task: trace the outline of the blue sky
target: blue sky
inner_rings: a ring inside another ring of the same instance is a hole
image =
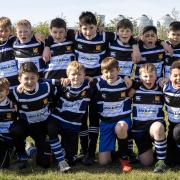
[[[18,0],[10,1],[0,0],[1,9],[0,12],[0,16],[8,16],[14,24],[18,20],[26,18],[26,19],[30,20],[32,24],[36,24],[47,20],[48,21],[58,16],[61,17],[61,15],[65,16],[69,26],[74,26],[77,21],[78,23],[78,18],[82,11],[87,11],[97,12],[98,14],[102,14],[106,15],[106,22],[108,23],[110,19],[112,19],[116,17],[120,14],[130,17],[137,18],[143,14],[147,15],[156,21],[166,14],[171,12],[173,8],[174,8],[180,12],[180,0],[62,0]]]

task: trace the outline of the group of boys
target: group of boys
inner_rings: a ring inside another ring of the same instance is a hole
[[[52,19],[50,26],[50,36],[45,40],[45,44],[39,42],[37,35],[33,35],[31,24],[26,20],[19,21],[16,26],[17,38],[11,35],[11,21],[5,17],[0,17],[0,68],[1,72],[0,85],[0,127],[1,163],[0,167],[8,167],[10,149],[15,146],[20,164],[19,168],[25,168],[27,164],[27,155],[25,149],[25,138],[30,135],[34,140],[37,151],[36,160],[37,164],[45,168],[49,167],[50,163],[49,155],[52,150],[61,172],[68,171],[75,163],[75,158],[78,151],[78,139],[80,135],[82,153],[84,156],[83,163],[90,166],[94,162],[98,134],[100,131],[99,154],[99,163],[104,166],[112,161],[112,155],[115,151],[116,138],[118,142],[118,156],[123,173],[133,170],[128,157],[132,156],[133,138],[138,148],[138,156],[141,163],[146,166],[152,165],[153,161],[152,141],[155,143],[156,161],[154,172],[164,172],[166,168],[165,160],[169,163],[179,164],[180,160],[176,157],[180,153],[179,124],[180,120],[179,111],[180,105],[179,101],[180,95],[180,62],[179,58],[180,34],[180,22],[174,22],[170,24],[169,37],[167,44],[158,40],[156,27],[152,26],[145,27],[138,42],[132,37],[133,31],[133,24],[127,19],[121,20],[117,25],[116,33],[97,31],[97,23],[95,15],[90,12],[84,12],[79,16],[80,32],[67,29],[65,21],[59,18]],[[164,115],[163,109],[165,100],[170,125],[167,140],[166,139]],[[135,81],[131,80],[134,64],[136,64]],[[60,78],[65,78],[66,84],[61,84]],[[163,74],[170,79],[161,79]],[[9,93],[9,82],[13,94]],[[170,46],[174,49],[172,54]],[[89,118],[89,129],[87,124]],[[61,134],[61,139],[57,136]]]

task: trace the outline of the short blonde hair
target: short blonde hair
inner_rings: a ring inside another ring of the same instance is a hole
[[[11,20],[7,17],[2,16],[1,18],[0,16],[0,27],[3,28],[8,28],[12,29],[12,25]]]
[[[24,26],[29,28],[32,29],[32,27],[30,21],[29,21],[25,19],[21,19],[23,20],[19,20],[16,24],[16,28],[20,26]]]
[[[68,77],[71,70],[72,72],[72,70],[76,72],[77,73],[81,71],[82,73],[82,70],[85,74],[85,69],[83,65],[77,61],[76,60],[72,61],[68,64],[68,66],[66,72]]]
[[[0,90],[2,90],[6,89],[8,92],[9,88],[9,83],[8,79],[4,77],[0,77]]]
[[[139,72],[140,76],[142,73],[143,72],[151,73],[154,72],[156,73],[156,68],[154,64],[150,63],[145,63],[147,64],[144,64],[140,67]]]
[[[110,70],[114,68],[119,69],[118,61],[114,58],[112,57],[106,57],[106,59],[105,57],[101,63],[101,71],[106,70]]]

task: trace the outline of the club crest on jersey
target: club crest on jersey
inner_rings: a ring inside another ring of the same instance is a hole
[[[126,93],[125,92],[121,92],[121,97],[126,97]]]
[[[158,57],[161,61],[163,58],[163,54],[159,54]]]
[[[81,94],[81,96],[85,97],[87,94],[86,90],[85,92],[84,90]]]
[[[155,95],[157,96],[155,96],[155,101],[159,101],[158,102],[160,101],[160,96]]]
[[[7,119],[11,119],[12,118],[11,113],[7,113],[6,115]]]
[[[83,46],[80,44],[78,44],[78,49],[83,49]]]
[[[44,99],[43,103],[44,101],[44,105],[47,105],[48,103],[48,99],[46,99],[48,98]]]
[[[33,48],[33,53],[36,54],[38,53],[38,48]]]
[[[96,45],[96,51],[100,51],[101,49],[101,45]]]
[[[69,51],[71,51],[71,46],[66,46],[66,50]]]

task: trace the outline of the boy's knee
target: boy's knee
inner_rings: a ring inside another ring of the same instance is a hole
[[[159,122],[154,122],[156,123],[153,123],[150,129],[150,133],[154,138],[155,139],[164,139],[165,137],[165,129],[163,124]]]
[[[115,130],[115,131],[119,139],[123,139],[127,138],[128,134],[128,127],[127,123],[123,122],[120,122],[116,125]]]
[[[176,125],[173,131],[173,137],[177,145],[178,143],[180,146],[180,124],[179,124],[177,125]]]

